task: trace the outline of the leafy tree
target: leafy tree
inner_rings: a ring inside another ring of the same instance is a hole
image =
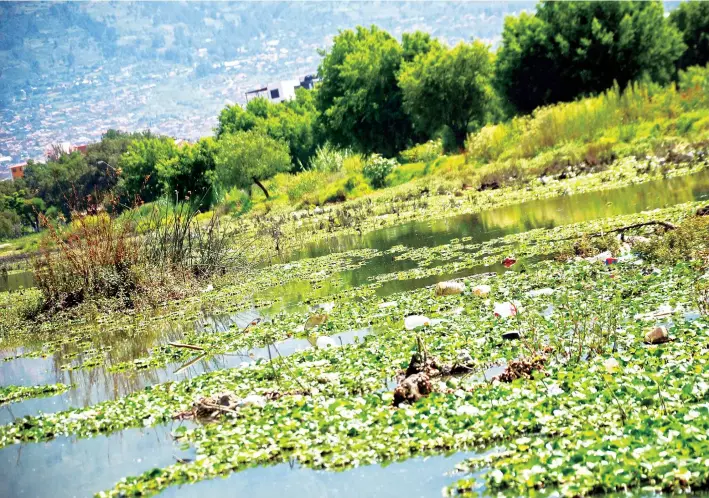
[[[216,174],[221,185],[227,190],[233,187],[246,189],[254,183],[264,192],[265,196],[269,199],[269,194],[262,182],[276,174],[288,170],[290,163],[287,145],[259,132],[253,131],[241,131],[235,133],[222,136],[219,142],[216,158]]]
[[[517,109],[526,113],[541,105],[573,99],[578,96],[603,91],[617,82],[621,87],[634,80],[648,78],[660,83],[669,83],[674,73],[674,64],[683,51],[680,32],[665,20],[662,3],[656,2],[541,2],[535,16],[523,15],[516,19],[507,19],[503,32],[503,44],[498,53],[496,72],[499,88]]]
[[[163,194],[163,185],[160,181],[157,167],[160,162],[169,160],[177,155],[178,150],[172,138],[162,137],[147,137],[132,143],[121,157],[119,163],[122,185],[127,195],[132,198],[139,198],[146,202],[151,202]]]
[[[35,197],[43,201],[43,207],[55,206],[68,218],[73,208],[81,183],[80,179],[89,171],[89,167],[84,156],[79,152],[73,152],[69,154],[65,153],[58,154],[55,159],[49,160],[45,163],[28,162],[25,168],[24,184],[31,197]],[[35,206],[40,205],[35,202]],[[42,207],[42,211],[46,208]]]
[[[214,199],[212,188],[215,172],[215,161],[218,145],[215,139],[207,137],[194,144],[185,144],[179,148],[176,154],[161,161],[157,165],[158,175],[164,185],[165,190],[169,192],[177,192],[181,200],[190,197],[200,201],[206,206],[211,206]]]
[[[404,108],[411,117],[416,128],[430,137],[445,126],[450,128],[459,147],[463,147],[470,123],[482,125],[493,106],[495,98],[492,86],[493,58],[488,46],[477,41],[470,44],[462,43],[451,49],[439,48],[417,57],[411,62],[405,64],[399,78],[399,84],[402,90]]]
[[[425,54],[434,49],[441,48],[441,44],[435,39],[431,38],[430,34],[420,31],[416,31],[412,33],[403,33],[402,38],[402,47],[403,51],[402,56],[405,62],[409,62],[414,60],[419,55]]]
[[[314,153],[319,142],[316,127],[316,111],[313,92],[300,88],[296,92],[296,99],[276,104],[270,102],[264,98],[256,98],[248,102],[245,109],[238,105],[228,106],[220,112],[217,136],[242,131],[256,130],[273,138],[284,142],[288,145],[291,157],[292,169],[299,169],[307,164]]]
[[[88,145],[85,157],[89,170],[79,178],[77,186],[82,199],[90,195],[99,198],[104,193],[111,191],[117,186],[119,178],[118,167],[121,155],[125,153],[133,142],[154,136],[149,131],[133,133],[129,133],[111,129],[103,134],[100,141]]]
[[[390,156],[405,148],[412,135],[412,125],[402,106],[402,94],[396,76],[403,60],[403,49],[395,38],[375,26],[370,28],[358,27],[356,31],[346,30],[338,34],[330,51],[325,53],[319,69],[321,80],[316,97],[316,102],[324,132],[329,141],[341,147],[351,147],[359,151],[367,153],[375,151]]]
[[[507,99],[511,107],[510,112],[517,110],[528,112],[545,103],[552,102],[560,92],[561,81],[556,75],[556,64],[552,49],[553,41],[549,33],[549,26],[538,17],[522,12],[519,17],[508,16],[505,20],[502,36],[502,44],[496,58],[495,77],[496,86]]]
[[[679,70],[694,65],[706,65],[709,61],[709,3],[701,1],[690,1],[688,2],[682,2],[676,9],[672,11],[669,17],[670,22],[678,29],[687,48],[681,56],[677,64]]]
[[[20,217],[13,210],[4,209],[0,211],[0,240],[10,238],[14,238],[20,236],[22,232],[22,227]]]

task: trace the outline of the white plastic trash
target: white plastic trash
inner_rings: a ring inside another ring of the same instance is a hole
[[[428,317],[419,315],[412,315],[404,318],[404,325],[406,330],[412,330],[418,327],[426,326],[430,324],[430,320]]]
[[[488,295],[491,291],[491,285],[482,284],[476,286],[472,288],[472,293],[477,296],[484,297]]]
[[[238,402],[238,406],[242,407],[250,405],[262,407],[266,406],[266,399],[262,396],[255,394],[251,394],[242,399]]]
[[[596,255],[587,258],[583,258],[587,261],[592,262],[604,262],[608,259],[613,257],[612,253],[610,251],[606,251]]]
[[[518,301],[514,301],[512,302],[498,302],[494,304],[494,315],[501,318],[507,318],[515,315],[520,311],[520,307],[521,303]]]
[[[554,289],[548,288],[544,288],[540,289],[535,289],[528,292],[527,294],[529,297],[546,296],[550,295],[554,293]]]
[[[321,336],[317,338],[316,343],[316,347],[322,349],[323,349],[330,347],[334,347],[337,345],[335,341],[330,337],[326,336]]]

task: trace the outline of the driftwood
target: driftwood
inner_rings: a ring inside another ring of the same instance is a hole
[[[171,346],[180,348],[184,348],[201,351],[204,351],[204,348],[195,345],[176,343],[172,342],[168,342],[168,345]]]
[[[668,230],[674,230],[678,227],[670,223],[662,221],[653,220],[651,221],[633,224],[609,230],[590,234],[586,234],[576,235],[554,240],[553,242],[558,242],[576,239],[580,238],[584,236],[591,237],[601,237],[611,233],[621,233],[621,240],[624,240],[624,235],[626,231],[637,228],[641,228],[647,226],[660,226]]]
[[[172,374],[176,374],[180,373],[201,360],[207,356],[207,353],[203,353],[188,361],[181,366],[176,370]]]

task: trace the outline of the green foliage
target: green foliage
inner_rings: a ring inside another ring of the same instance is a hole
[[[577,96],[604,91],[617,82],[622,88],[632,81],[647,78],[660,83],[669,83],[674,73],[674,64],[682,53],[683,45],[679,31],[665,20],[661,2],[541,2],[535,15],[523,14],[516,18],[506,18],[502,46],[498,54],[496,66],[496,80],[499,89],[520,112],[529,112],[542,105],[573,99]]]
[[[22,226],[20,217],[16,212],[8,210],[0,210],[0,240],[19,237],[22,233]]]
[[[709,61],[709,3],[701,1],[687,1],[679,4],[679,6],[670,13],[669,20],[680,32],[686,48],[678,60],[677,65],[680,70],[695,65],[706,65]]]
[[[442,47],[439,41],[436,39],[431,38],[430,34],[420,31],[416,31],[412,33],[403,33],[402,38],[402,47],[403,51],[402,56],[405,62],[413,61],[417,56],[426,54],[432,50],[439,49]]]
[[[338,149],[326,142],[323,146],[318,146],[310,162],[310,169],[314,171],[325,172],[337,172],[342,169],[345,159],[352,155],[352,151],[349,149]]]
[[[709,87],[709,69],[693,68],[688,72],[680,74],[680,92],[672,85],[663,88],[651,83],[639,83],[631,85],[622,91],[617,86],[600,95],[569,103],[562,103],[537,109],[529,116],[517,117],[507,122],[495,125],[488,125],[468,138],[466,149],[469,160],[482,164],[493,161],[508,159],[533,158],[552,148],[572,143],[588,144],[589,159],[592,163],[599,154],[611,159],[613,150],[618,148],[617,142],[634,141],[652,136],[654,127],[664,125],[662,134],[679,133],[689,135],[696,132],[696,124],[676,127],[693,112],[699,113],[691,123],[697,122],[706,115],[709,108],[709,93],[703,90]]]
[[[246,188],[255,183],[262,189],[268,198],[268,193],[261,182],[280,172],[287,171],[290,165],[290,161],[287,145],[259,132],[253,131],[241,131],[222,136],[218,143],[218,149],[216,157],[216,172],[219,183],[227,190],[233,187]]]
[[[400,160],[404,163],[410,163],[421,162],[428,163],[438,158],[443,155],[443,149],[441,139],[437,140],[431,140],[425,143],[419,144],[405,150],[400,153]]]
[[[214,199],[214,192],[212,187],[215,173],[215,159],[218,148],[217,140],[207,137],[194,144],[185,144],[178,148],[176,155],[161,160],[156,166],[159,178],[164,184],[165,192],[171,195],[177,195],[179,199],[191,199],[202,206],[210,207]]]
[[[145,202],[150,202],[160,197],[164,192],[164,186],[160,179],[158,165],[174,158],[178,153],[178,148],[172,138],[162,137],[147,137],[131,143],[126,152],[121,156],[119,164],[121,170],[122,188],[131,199],[139,199]]]
[[[282,141],[288,144],[293,169],[301,169],[308,164],[318,142],[318,133],[316,127],[316,112],[313,92],[300,88],[296,92],[296,99],[275,104],[262,97],[250,100],[244,109],[239,105],[228,106],[220,113],[217,133],[218,137],[239,131],[247,131],[254,130],[267,135],[276,140]]]
[[[318,88],[316,102],[326,138],[335,145],[342,147],[351,147],[363,153],[377,152],[390,157],[405,148],[411,136],[412,126],[402,107],[402,95],[397,83],[397,75],[403,59],[403,49],[395,38],[373,25],[370,29],[359,27],[355,31],[346,30],[336,35],[332,48],[326,53],[318,71],[322,81]]]
[[[638,244],[638,251],[647,259],[652,261],[673,264],[690,261],[705,259],[709,254],[709,216],[698,216],[689,218],[678,225],[675,230],[665,231],[660,237],[656,237],[649,241]]]
[[[411,62],[404,65],[399,76],[399,85],[402,91],[404,108],[411,118],[417,130],[430,137],[444,126],[448,126],[454,134],[458,146],[462,148],[470,125],[479,127],[487,121],[494,101],[494,92],[492,87],[493,59],[488,46],[480,42],[476,41],[470,44],[462,43],[451,49],[440,48],[419,56]]]
[[[373,188],[383,188],[386,184],[386,178],[397,165],[396,159],[387,159],[378,154],[374,154],[368,158],[362,171],[364,176],[365,176]]]
[[[57,384],[30,386],[6,386],[0,387],[0,405],[29,398],[35,398],[45,396],[57,395],[69,389],[69,386],[59,383]]]

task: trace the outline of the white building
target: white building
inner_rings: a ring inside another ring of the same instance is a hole
[[[288,80],[269,84],[265,87],[246,92],[246,97],[247,101],[253,98],[260,97],[264,97],[274,103],[278,103],[295,98],[295,89],[300,86],[300,82],[296,80]]]
[[[278,103],[295,98],[295,90],[300,87],[308,89],[312,89],[318,77],[313,75],[308,75],[302,80],[286,80],[269,84],[264,87],[246,92],[246,98],[247,102],[251,99],[259,97],[263,97],[274,103]]]

